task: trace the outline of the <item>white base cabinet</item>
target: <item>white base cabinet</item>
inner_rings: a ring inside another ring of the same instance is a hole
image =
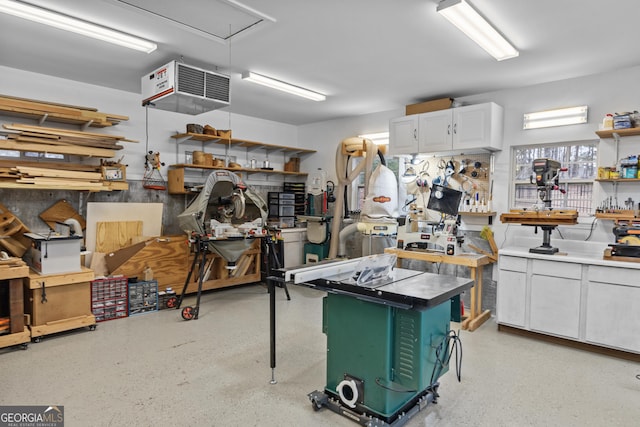
[[[640,353],[640,281],[636,280],[640,272],[640,264],[590,258],[586,256],[580,257],[551,256],[528,253],[528,249],[516,248],[506,248],[499,252],[496,315],[497,323],[525,330],[634,353]]]
[[[299,266],[304,264],[304,245],[307,241],[307,235],[306,228],[290,228],[281,230],[281,235],[283,239],[284,247],[284,267],[287,268]]]

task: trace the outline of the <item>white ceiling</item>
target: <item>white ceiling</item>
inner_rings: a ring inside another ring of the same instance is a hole
[[[243,26],[247,17],[241,15],[224,0],[185,0],[179,1],[125,0],[132,4],[154,9],[156,14],[148,13],[117,0],[28,0],[34,4],[56,10],[157,42],[159,48],[151,54],[141,53],[6,15],[0,13],[0,64],[6,66],[139,93],[142,76],[171,60],[181,59],[187,64],[231,75],[231,112],[296,125],[399,108],[407,104],[446,96],[457,97],[599,73],[640,64],[635,33],[640,5],[636,0],[603,1],[599,0],[468,0],[520,50],[520,57],[500,62],[496,61],[435,12],[438,0],[239,0],[244,4],[275,20],[265,20],[225,42],[203,32],[228,35]],[[249,70],[327,94],[326,102],[314,102],[242,81],[239,74]],[[175,19],[190,24],[193,28],[175,24]],[[635,84],[631,82],[611,82],[615,84]]]

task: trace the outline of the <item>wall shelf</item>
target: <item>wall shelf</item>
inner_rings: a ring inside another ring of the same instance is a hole
[[[254,151],[260,149],[266,150],[267,153],[274,152],[284,152],[288,154],[306,155],[316,153],[316,150],[305,149],[264,143],[234,138],[225,138],[207,134],[185,133],[181,133],[170,136],[175,139],[176,139],[178,143],[184,142],[188,140],[192,140],[207,143],[218,144],[229,147],[236,148],[244,148],[248,151]]]
[[[491,211],[489,212],[459,212],[458,214],[462,217],[486,217],[488,222],[488,225],[493,225],[493,217],[495,217],[496,213],[497,212]]]
[[[241,168],[234,168],[210,166],[186,164],[177,164],[173,165],[169,165],[168,178],[168,190],[169,194],[189,194],[193,192],[185,188],[185,170],[189,169],[205,171],[210,170],[228,170],[237,173],[244,173],[248,175],[257,174],[264,174],[301,177],[306,177],[308,174],[304,172],[292,172],[276,170]]]
[[[616,179],[596,179],[593,181],[600,182],[608,182],[612,183],[625,182],[640,182],[640,178],[618,178]]]
[[[616,139],[616,134],[618,137],[635,136],[640,135],[640,126],[635,128],[621,129],[605,130],[601,130],[594,132],[601,138],[612,138]]]

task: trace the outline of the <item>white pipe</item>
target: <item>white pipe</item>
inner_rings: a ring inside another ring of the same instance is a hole
[[[352,223],[342,229],[339,233],[339,250],[337,255],[341,257],[346,257],[346,240],[348,236],[357,232],[358,230],[358,223]]]
[[[339,241],[339,233],[342,223],[345,187],[351,184],[365,168],[365,194],[367,194],[368,188],[368,183],[372,170],[374,158],[377,153],[377,146],[369,139],[355,137],[351,137],[344,140],[337,146],[335,163],[338,183],[338,189],[334,206],[334,214],[331,229],[331,238],[328,258],[332,259],[336,257],[338,251]],[[364,149],[364,153],[365,161],[361,162],[351,171],[345,176],[349,155],[342,152],[344,146],[347,150],[349,146]]]

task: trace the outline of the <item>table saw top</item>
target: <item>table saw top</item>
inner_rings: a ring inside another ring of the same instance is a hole
[[[358,285],[354,279],[353,274],[348,271],[298,284],[333,293],[350,295],[360,299],[401,308],[423,310],[440,304],[472,287],[473,283],[471,279],[398,268],[394,268],[391,272],[389,278],[374,282],[366,286]]]

